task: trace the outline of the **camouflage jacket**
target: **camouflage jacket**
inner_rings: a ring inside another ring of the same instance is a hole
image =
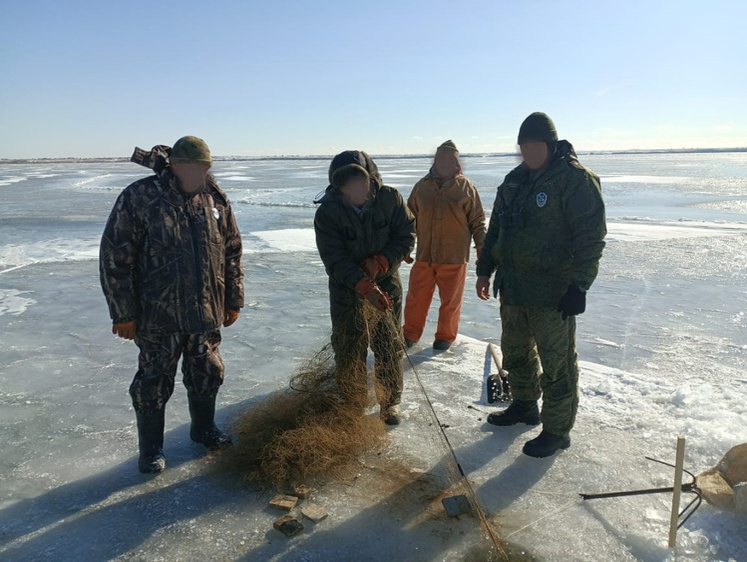
[[[500,292],[503,303],[513,305],[555,307],[571,283],[587,290],[596,277],[606,234],[605,210],[598,176],[580,164],[570,143],[560,140],[553,161],[545,171],[535,178],[522,163],[508,174],[498,189],[483,250],[477,269],[477,275],[489,276],[496,272],[494,289]]]
[[[380,253],[387,258],[390,268],[381,278],[387,278],[396,272],[405,256],[414,248],[415,232],[414,219],[397,189],[377,183],[376,175],[371,174],[374,178],[370,200],[361,216],[352,208],[342,201],[339,191],[330,186],[323,197],[319,200],[320,206],[316,211],[314,223],[318,251],[332,283],[354,291],[357,283],[365,276],[361,263],[368,258]]]
[[[226,309],[239,310],[243,305],[243,272],[241,263],[242,247],[240,235],[228,198],[210,174],[205,188],[191,197],[183,193],[169,168],[156,168],[156,175],[134,182],[120,194],[108,219],[100,246],[100,278],[112,320],[116,323],[136,320],[138,332],[153,331],[187,333],[204,333],[222,326]]]

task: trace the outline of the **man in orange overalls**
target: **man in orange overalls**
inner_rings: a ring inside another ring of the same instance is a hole
[[[433,164],[428,174],[415,185],[408,200],[408,205],[416,219],[417,243],[416,260],[411,270],[405,307],[403,331],[407,346],[411,347],[421,338],[434,291],[437,285],[441,302],[433,349],[447,351],[457,336],[470,251],[470,241],[474,240],[478,258],[486,234],[485,217],[479,194],[470,180],[463,175],[458,150],[453,141],[449,140],[438,147]]]

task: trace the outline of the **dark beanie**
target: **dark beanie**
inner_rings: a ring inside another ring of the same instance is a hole
[[[527,117],[521,125],[518,137],[518,144],[523,144],[529,142],[541,142],[550,143],[557,142],[558,138],[557,131],[553,122],[549,116],[542,112],[534,112]]]

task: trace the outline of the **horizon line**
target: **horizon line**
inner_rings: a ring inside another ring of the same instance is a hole
[[[703,148],[673,148],[651,149],[596,149],[577,151],[578,155],[617,154],[658,154],[675,153],[714,153],[747,152],[747,146],[743,147]],[[44,161],[50,162],[103,161],[115,162],[124,161],[130,161],[130,157],[118,156],[93,156],[89,157],[71,156],[61,157],[2,158],[0,158],[0,163],[8,164]],[[220,161],[291,159],[328,159],[333,158],[335,154],[281,154],[277,155],[246,156],[232,155],[212,156],[213,160]],[[372,154],[372,157],[401,159],[410,158],[432,158],[434,153],[407,153],[389,154],[383,153],[381,154]],[[460,157],[509,157],[518,155],[518,152],[462,152]]]

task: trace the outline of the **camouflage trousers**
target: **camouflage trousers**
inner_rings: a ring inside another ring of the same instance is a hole
[[[568,434],[574,425],[578,406],[578,368],[575,341],[575,317],[562,318],[561,313],[552,308],[516,306],[501,304],[500,310],[502,327],[501,346],[504,367],[509,373],[508,378],[513,398],[517,400],[537,400],[542,397],[541,421],[544,429],[550,433],[563,436]]]
[[[367,395],[367,358],[369,345],[374,352],[374,372],[375,386],[378,402],[383,408],[400,403],[403,387],[403,369],[402,302],[401,283],[397,275],[378,283],[394,302],[393,312],[378,312],[356,293],[330,283],[330,295],[332,330],[331,342],[335,357],[337,383],[343,397],[365,400]]]
[[[157,333],[138,333],[135,338],[135,342],[140,349],[138,370],[129,389],[135,411],[139,413],[149,413],[163,409],[174,391],[177,366],[180,356],[182,360],[183,383],[190,393],[199,396],[215,395],[223,382],[224,374],[224,364],[219,352],[221,337],[219,330],[203,334]]]

